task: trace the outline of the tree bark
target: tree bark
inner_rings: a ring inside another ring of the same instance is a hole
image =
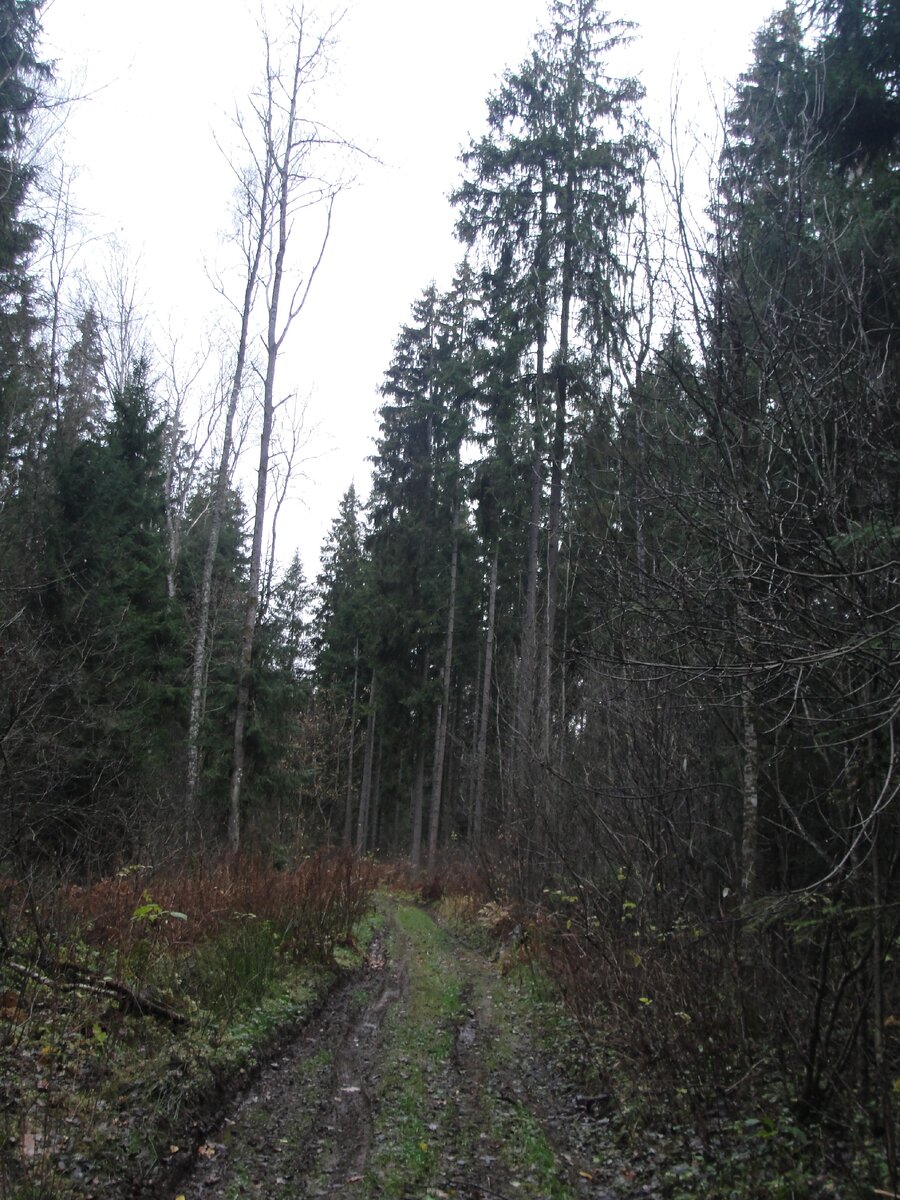
[[[416,764],[416,770],[412,792],[412,827],[411,850],[411,865],[414,872],[418,872],[421,866],[423,819],[424,791],[425,759],[425,747],[424,743],[419,746]]]
[[[233,853],[240,847],[241,814],[240,803],[245,765],[245,734],[249,708],[252,658],[259,607],[259,596],[271,444],[275,407],[275,375],[279,354],[293,321],[303,307],[327,244],[334,195],[329,196],[327,225],[317,259],[302,289],[298,286],[281,314],[281,296],[291,224],[290,202],[298,182],[296,158],[300,150],[309,149],[310,141],[302,139],[298,130],[298,105],[305,74],[323,52],[324,39],[312,48],[312,57],[306,48],[307,36],[303,13],[294,14],[294,48],[292,72],[286,94],[288,98],[286,112],[273,90],[281,82],[271,68],[270,48],[267,41],[267,98],[261,114],[267,154],[271,153],[277,185],[276,219],[272,229],[274,255],[267,285],[267,319],[265,337],[265,372],[263,382],[263,417],[259,448],[259,461],[247,597],[239,663],[232,763],[229,791],[229,845]],[[282,128],[277,131],[273,128],[279,112],[284,111]]]
[[[742,686],[741,695],[743,734],[743,767],[742,771],[743,813],[741,843],[741,898],[742,906],[750,905],[755,896],[757,888],[758,864],[758,809],[759,753],[754,694],[752,682],[748,678]]]
[[[533,734],[537,661],[537,622],[540,528],[542,511],[542,432],[547,327],[545,281],[548,246],[548,184],[545,167],[542,172],[539,227],[535,266],[538,283],[537,299],[538,313],[533,409],[533,437],[525,599],[521,631],[521,650],[517,686],[513,772],[513,786],[522,802],[526,788],[526,766],[533,752],[532,739]]]
[[[377,709],[376,692],[376,674],[373,669],[369,693],[369,711],[367,720],[362,782],[361,786],[356,838],[356,855],[364,855],[367,849],[368,829],[371,800],[376,722]]]
[[[343,841],[346,847],[350,848],[352,837],[355,744],[356,724],[356,713],[358,690],[359,658],[359,643],[357,638],[354,651],[354,675],[350,717],[347,787],[346,786]]]
[[[476,849],[480,846],[482,836],[484,808],[484,791],[486,768],[488,732],[490,720],[497,589],[499,553],[499,540],[495,544],[490,573],[487,624],[485,643],[484,668],[476,758],[476,774],[472,836],[473,844]]]
[[[435,869],[439,837],[444,767],[449,713],[449,702],[455,628],[459,533],[454,529],[450,571],[449,606],[442,673],[442,696],[437,715],[433,764],[427,865],[430,873]],[[454,513],[454,527],[457,517]]]
[[[575,181],[574,170],[570,169],[567,175],[565,189],[564,242],[561,281],[559,349],[556,372],[556,400],[554,428],[551,450],[548,523],[546,599],[543,656],[543,674],[540,703],[541,756],[544,763],[549,764],[551,740],[552,690],[552,674],[558,594],[559,548],[562,506],[562,481],[566,442],[568,391],[568,367],[573,276],[574,232],[574,197]]]
[[[268,219],[270,179],[266,168],[260,179],[260,192],[257,202],[257,236],[253,239],[242,303],[239,338],[226,411],[222,447],[217,468],[208,539],[204,557],[192,660],[189,721],[187,747],[185,802],[185,836],[189,841],[196,818],[196,806],[200,766],[200,733],[205,705],[205,687],[212,584],[219,539],[224,521],[233,445],[234,423],[244,378],[251,317]],[[266,167],[270,166],[271,159],[267,156]]]

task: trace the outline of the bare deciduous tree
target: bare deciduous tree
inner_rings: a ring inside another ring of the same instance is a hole
[[[260,92],[252,98],[249,115],[243,129],[247,141],[254,140],[271,182],[266,213],[260,272],[264,326],[261,358],[262,408],[247,597],[238,668],[238,684],[229,793],[229,844],[234,851],[240,847],[241,794],[245,765],[245,734],[250,702],[252,656],[260,601],[261,571],[266,530],[271,447],[276,410],[276,374],[279,357],[294,322],[303,310],[324,254],[330,232],[333,204],[341,185],[323,178],[321,158],[325,148],[340,141],[326,134],[317,119],[307,111],[316,86],[325,73],[336,24],[335,18],[319,29],[304,8],[291,8],[286,15],[286,36],[279,44],[264,32],[265,78]],[[317,231],[310,234],[313,249],[304,271],[293,273],[287,258],[289,245],[301,221],[305,230],[315,229],[315,217],[320,217]]]

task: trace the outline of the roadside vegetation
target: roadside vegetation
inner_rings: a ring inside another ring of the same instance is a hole
[[[39,1200],[74,1195],[121,1196],[123,1187],[148,1186],[172,1176],[197,1153],[197,1141],[222,1106],[322,1002],[340,969],[358,963],[357,938],[366,940],[373,870],[349,856],[318,854],[282,871],[254,855],[174,874],[133,866],[88,887],[5,885],[0,966],[0,1193],[4,1200]]]
[[[585,921],[573,894],[549,891],[539,904],[525,905],[491,891],[486,873],[462,866],[415,881],[406,868],[322,853],[280,869],[253,855],[174,875],[135,866],[90,886],[5,887],[4,953],[0,967],[0,1196],[3,1200],[160,1195],[195,1164],[222,1152],[212,1133],[261,1069],[306,1029],[338,980],[360,966],[376,925],[385,922],[380,951],[398,981],[369,1017],[355,1014],[353,992],[345,1002],[349,1019],[383,1025],[362,1080],[337,1092],[367,1092],[361,1121],[372,1127],[353,1139],[361,1166],[347,1167],[346,1151],[315,1126],[338,1050],[310,1047],[298,1111],[278,1133],[310,1125],[302,1141],[319,1146],[321,1185],[342,1162],[358,1194],[374,1197],[437,1196],[448,1181],[555,1200],[582,1194],[648,1195],[673,1200],[851,1200],[890,1195],[883,1134],[870,1111],[858,1106],[849,1083],[814,1112],[803,1102],[806,1073],[802,1055],[775,1054],[767,1024],[785,997],[772,990],[734,928],[718,940],[695,925],[667,931],[649,928],[625,905],[615,926]],[[731,972],[757,970],[757,1008],[734,1018],[727,992]],[[279,1104],[292,1112],[291,1092]]]
[[[548,890],[539,904],[525,905],[492,899],[471,871],[432,879],[424,890],[438,899],[435,912],[455,937],[491,957],[501,976],[493,998],[506,1007],[490,1052],[502,1060],[511,1031],[527,1027],[572,1094],[572,1119],[585,1116],[595,1175],[627,1194],[642,1187],[675,1200],[737,1200],[893,1196],[885,1147],[891,1136],[880,1123],[877,1095],[862,1104],[862,1080],[832,1078],[821,1063],[816,1107],[808,1101],[810,1062],[816,1051],[783,1025],[786,1011],[802,1026],[803,977],[773,974],[754,952],[754,931],[725,921],[717,931],[686,920],[669,929],[656,928],[625,900],[617,913],[587,917],[579,895]],[[843,1046],[855,1033],[829,1014],[822,1037]]]

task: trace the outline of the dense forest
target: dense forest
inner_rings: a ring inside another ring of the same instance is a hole
[[[285,336],[313,288],[337,185],[327,181],[327,135],[304,119],[305,90],[321,75],[324,34],[302,19],[267,44],[267,80],[247,108],[235,219],[243,272],[230,347],[200,425],[192,423],[157,351],[140,339],[126,291],[85,293],[74,309],[47,266],[62,235],[35,197],[43,183],[31,140],[53,77],[41,54],[39,0],[0,2],[0,830],[4,874],[94,879],[130,862],[186,861],[249,845],[285,859],[327,845],[408,861],[427,878],[460,861],[478,867],[492,896],[565,918],[567,934],[545,950],[576,992],[616,1004],[629,988],[669,1015],[664,1036],[631,1030],[650,1058],[685,1062],[697,1029],[714,1045],[771,1035],[803,1115],[835,1107],[879,1132],[892,1162],[900,1066],[898,734],[900,631],[900,10],[896,0],[804,0],[775,13],[755,37],[750,65],[731,90],[705,195],[696,201],[685,146],[660,142],[642,117],[640,84],[615,72],[619,45],[640,33],[590,0],[554,0],[525,61],[505,72],[487,102],[484,130],[465,147],[452,200],[461,251],[451,287],[425,286],[386,363],[368,499],[349,486],[310,578],[274,530],[288,475],[275,372]],[[293,212],[322,220],[300,287],[285,281]]]

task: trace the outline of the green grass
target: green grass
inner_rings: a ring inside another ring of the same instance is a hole
[[[428,1196],[440,1185],[437,1174],[448,1155],[469,1155],[474,1162],[483,1144],[500,1154],[510,1175],[521,1183],[521,1195],[541,1196],[549,1200],[570,1200],[574,1193],[559,1177],[555,1155],[535,1115],[523,1104],[509,1104],[509,1100],[484,1087],[474,1109],[459,1111],[454,1100],[454,1085],[460,1083],[451,1059],[455,1038],[467,1004],[494,1011],[497,1026],[486,1031],[478,1052],[488,1080],[517,1077],[523,1045],[517,1033],[530,1017],[534,998],[529,989],[507,981],[479,955],[459,947],[421,909],[403,905],[396,908],[393,956],[408,958],[409,993],[387,1018],[384,1048],[384,1064],[367,1195],[389,1197]],[[492,997],[490,1005],[481,1005],[489,989]]]
[[[386,1022],[381,1097],[375,1129],[375,1149],[366,1183],[367,1195],[393,1198],[424,1191],[437,1166],[441,1136],[449,1115],[444,1096],[433,1096],[433,1089],[446,1065],[453,1043],[455,1023],[461,1014],[461,981],[446,937],[422,910],[404,905],[396,908],[396,926],[389,952],[396,959],[406,955],[409,962],[409,990],[403,1001],[394,1007]],[[444,1101],[439,1107],[432,1103],[435,1098]]]

